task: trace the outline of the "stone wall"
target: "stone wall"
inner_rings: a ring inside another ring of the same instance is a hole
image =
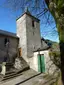
[[[28,67],[29,67],[26,61],[21,57],[17,57],[15,60],[15,62],[14,67],[19,70],[21,69],[22,70]]]
[[[33,51],[36,50],[41,47],[41,42],[40,29],[40,25],[39,20],[38,22],[36,18],[35,20],[35,18],[28,15],[26,15],[26,24],[27,38],[27,54],[28,58],[33,56]],[[34,28],[32,25],[32,21],[34,21]]]
[[[18,38],[14,38],[14,37],[6,36],[6,35],[0,35],[0,63],[2,63],[4,60],[5,57],[7,57],[7,60],[6,60],[7,62],[13,62],[13,58],[17,56],[17,51],[18,51],[18,41],[19,41]],[[5,38],[9,39],[9,46],[7,46],[5,45]],[[9,53],[7,54],[7,52]],[[8,55],[9,54],[9,55]]]
[[[23,49],[22,50],[22,56],[28,63],[27,56],[27,42],[26,29],[26,14],[24,15],[17,20],[17,35],[19,38],[19,48]]]

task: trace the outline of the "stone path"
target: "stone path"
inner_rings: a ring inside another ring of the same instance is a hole
[[[31,69],[30,69],[24,72],[21,73],[23,74],[19,76],[12,79],[8,80],[4,82],[1,82],[0,85],[50,85],[51,80],[48,84],[48,80],[47,80],[42,76],[46,75],[42,73],[43,74],[38,73]]]

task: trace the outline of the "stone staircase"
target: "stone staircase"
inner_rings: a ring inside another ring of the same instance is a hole
[[[18,73],[17,77],[16,78],[14,77],[13,79],[7,80],[8,81],[3,80],[0,85],[12,85],[10,84],[15,85],[54,85],[52,84],[56,81],[56,77],[46,74],[42,73],[39,73],[31,69],[27,69],[29,70],[25,70],[22,72]],[[8,74],[8,73],[7,72],[7,74]],[[13,72],[13,74],[14,74],[14,73]],[[6,75],[6,77],[7,77],[7,76]]]
[[[25,71],[29,69],[29,67],[26,61],[21,57],[22,58],[17,58],[15,62],[15,67],[13,67],[8,71],[6,71],[5,75],[0,75],[0,81],[4,81],[8,79],[10,79],[16,77],[23,74],[21,73],[24,71]],[[10,67],[9,65],[8,67]]]
[[[22,73],[22,72],[28,70],[29,68],[30,67],[25,67],[27,68],[17,70],[16,68],[15,71],[10,71],[5,74],[5,76],[3,76],[2,81],[3,81],[16,77],[23,74]]]

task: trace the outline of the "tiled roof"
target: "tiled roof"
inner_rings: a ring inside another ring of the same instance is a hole
[[[41,44],[41,48],[35,49],[34,52],[47,50],[51,47],[49,46],[44,38],[40,39],[42,40]]]

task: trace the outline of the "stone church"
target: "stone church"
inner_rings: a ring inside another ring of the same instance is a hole
[[[49,59],[50,60],[49,56],[49,52],[50,48],[46,42],[43,38],[41,40],[40,31],[40,20],[35,17],[31,15],[31,13],[27,10],[28,11],[24,11],[26,12],[16,20],[17,26],[17,30],[16,34],[1,30],[0,31],[0,63],[4,62],[14,64],[15,62],[15,60],[18,56],[22,58],[26,61],[30,68],[31,68],[36,71],[41,72],[45,72],[43,73],[47,72],[48,68],[49,68],[50,62],[48,64]],[[50,71],[51,73],[51,70]]]

